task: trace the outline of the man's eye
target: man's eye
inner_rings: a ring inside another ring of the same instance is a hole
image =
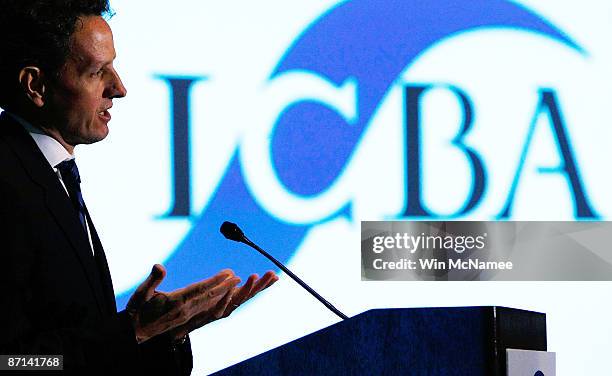
[[[102,76],[104,71],[103,69],[99,69],[101,70],[96,71],[98,72],[92,73],[92,77],[95,77],[93,76],[97,77]]]

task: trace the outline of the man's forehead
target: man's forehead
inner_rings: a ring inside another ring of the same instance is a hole
[[[71,57],[76,60],[87,64],[111,62],[115,56],[115,52],[112,32],[107,22],[101,16],[89,16],[80,18],[77,24],[75,32],[72,37]]]

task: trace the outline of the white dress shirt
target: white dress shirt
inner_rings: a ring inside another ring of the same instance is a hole
[[[5,112],[12,117],[23,126],[33,139],[51,167],[57,176],[67,195],[69,195],[68,191],[63,181],[61,174],[56,166],[64,161],[75,159],[74,154],[70,154],[59,142],[50,136],[46,135],[42,130],[36,127],[17,115],[16,115],[7,111]],[[88,237],[90,247],[93,255],[93,248],[88,221],[86,220],[87,235]]]

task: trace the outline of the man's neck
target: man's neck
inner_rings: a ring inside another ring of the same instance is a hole
[[[43,126],[41,121],[37,119],[37,117],[24,112],[15,111],[10,109],[5,110],[10,114],[19,119],[33,129],[28,129],[31,133],[35,133],[44,134],[54,139],[66,149],[66,151],[72,155],[74,155],[74,145],[71,145],[66,142],[65,141],[60,132],[56,129]]]
[[[56,129],[49,128],[39,127],[45,134],[53,138],[57,141],[72,155],[74,155],[74,146],[69,144],[65,142],[59,131]]]

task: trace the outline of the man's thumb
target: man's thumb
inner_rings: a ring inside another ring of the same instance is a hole
[[[159,264],[155,264],[152,269],[149,275],[138,287],[130,299],[128,306],[133,308],[137,307],[151,298],[155,292],[155,290],[163,280],[166,274],[166,270],[163,266]]]

